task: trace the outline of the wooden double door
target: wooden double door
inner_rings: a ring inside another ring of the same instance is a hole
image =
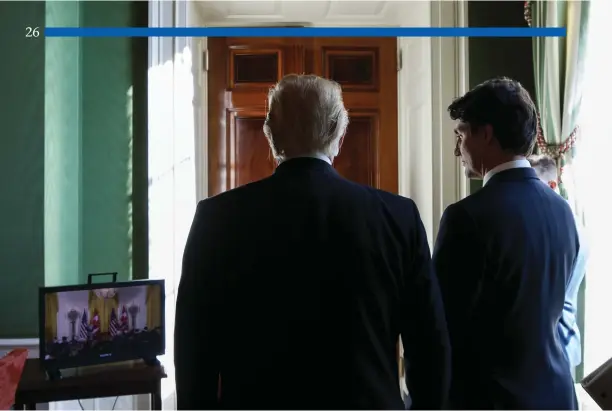
[[[342,86],[345,105],[349,112],[350,122],[343,146],[333,165],[340,174],[353,181],[397,193],[398,168],[397,141],[397,40],[393,38],[208,38],[208,160],[209,196],[267,177],[273,173],[275,163],[262,129],[266,113],[267,95],[270,88],[286,74],[303,73],[315,74],[334,80]]]

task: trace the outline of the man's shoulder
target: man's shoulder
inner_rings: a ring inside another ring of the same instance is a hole
[[[268,178],[260,180],[243,185],[223,192],[209,197],[198,202],[198,210],[206,210],[208,211],[217,209],[226,210],[233,205],[242,204],[242,205],[261,195],[268,185]]]
[[[478,192],[469,195],[458,201],[447,206],[444,212],[444,215],[449,216],[449,215],[463,218],[474,214],[478,214],[477,209],[483,201],[481,197]]]
[[[546,215],[557,221],[574,221],[574,216],[570,206],[566,200],[544,184],[527,183],[521,187],[508,189],[502,184],[486,186],[448,207],[445,213],[463,220],[470,220],[481,229],[488,230],[497,227],[506,227],[520,215],[522,219],[531,219],[528,226],[532,227],[545,222],[538,218],[538,214],[533,212],[534,207],[546,207]]]
[[[378,203],[394,217],[404,220],[413,216],[419,216],[418,208],[415,202],[410,198],[398,194],[383,190],[369,187],[366,187],[371,198]]]
[[[349,180],[343,177],[334,179],[331,188],[340,201],[349,202],[362,205],[365,198],[369,202],[376,202],[383,203],[393,208],[401,208],[405,212],[407,207],[416,207],[415,202],[411,199],[392,192],[376,188]]]
[[[329,180],[329,185],[311,188],[322,193],[327,191],[328,195],[322,195],[328,199],[323,201],[332,201],[344,204],[348,207],[364,207],[368,209],[377,204],[382,205],[394,215],[398,213],[403,216],[410,215],[418,211],[416,204],[412,199],[391,192],[361,184],[342,178]],[[198,204],[198,211],[207,213],[214,212],[226,213],[232,210],[236,211],[244,208],[244,204],[252,204],[262,201],[269,201],[271,197],[278,194],[278,185],[273,177],[268,178],[247,184],[201,200]]]
[[[467,209],[485,206],[490,209],[492,204],[502,205],[509,203],[505,200],[511,199],[524,198],[525,200],[520,203],[529,208],[533,206],[533,199],[541,200],[545,198],[554,211],[571,212],[571,208],[565,199],[547,186],[539,181],[526,180],[520,184],[514,185],[511,188],[504,184],[487,184],[479,190],[469,195],[456,204],[460,204]]]
[[[416,207],[416,204],[411,198],[379,189],[371,188],[373,195],[377,196],[383,201],[390,204],[395,204],[399,206],[405,207],[409,206],[410,207]]]

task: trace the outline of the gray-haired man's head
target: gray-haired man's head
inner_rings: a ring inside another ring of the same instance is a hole
[[[340,84],[314,75],[287,75],[270,90],[268,97],[268,113],[263,130],[270,144],[274,157],[279,161],[294,157],[313,155],[323,155],[332,159],[338,155],[349,122],[348,113],[344,106]]]
[[[547,155],[532,155],[527,158],[539,179],[557,191],[558,174],[557,165],[554,159]]]

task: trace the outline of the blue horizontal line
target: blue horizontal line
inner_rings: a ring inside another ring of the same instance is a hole
[[[194,27],[186,28],[163,27],[157,28],[112,28],[46,27],[44,33],[46,37],[562,37],[566,36],[566,28],[552,27],[547,28],[533,27],[484,27],[480,28],[444,27],[440,28],[432,27],[321,27],[295,28],[262,27],[236,28],[224,27],[198,28]]]

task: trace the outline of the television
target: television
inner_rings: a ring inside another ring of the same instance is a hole
[[[43,367],[47,370],[57,370],[115,362],[142,359],[146,362],[157,363],[156,357],[165,353],[165,293],[163,280],[146,280],[92,284],[90,279],[90,284],[53,287],[42,287],[39,291],[39,323],[40,357]]]

